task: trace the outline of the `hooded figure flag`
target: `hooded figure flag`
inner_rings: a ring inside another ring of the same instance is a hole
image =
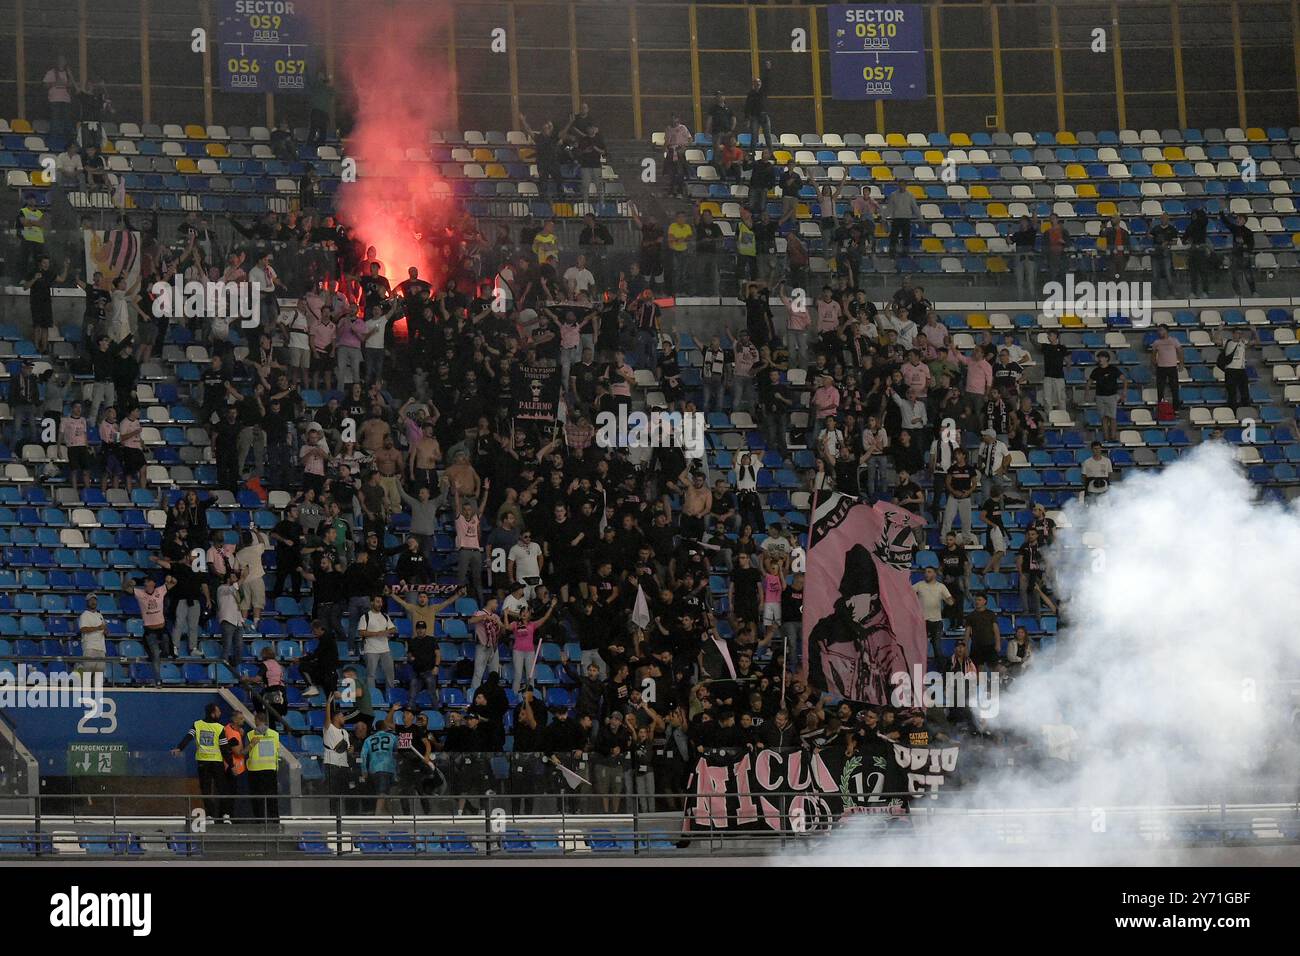
[[[911,590],[910,571],[915,550],[915,530],[921,519],[902,509],[879,501],[872,505],[848,495],[832,494],[816,508],[811,529],[803,607],[803,651],[811,687],[875,706],[909,706],[915,698],[911,674],[925,672],[927,657],[926,631],[919,603]]]

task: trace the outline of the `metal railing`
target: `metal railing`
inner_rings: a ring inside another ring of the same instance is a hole
[[[79,797],[79,805],[67,806],[68,797],[35,796],[24,809],[0,802],[0,857],[31,859],[186,859],[373,858],[378,859],[629,856],[766,854],[836,845],[886,846],[896,837],[942,847],[945,840],[992,849],[1048,849],[1055,844],[1084,842],[1097,848],[1254,847],[1300,845],[1300,800],[1231,803],[1223,800],[1160,806],[1070,807],[971,807],[966,800],[883,794],[871,806],[853,801],[838,819],[814,820],[797,808],[808,792],[782,791],[762,795],[761,807],[704,795],[664,793],[623,795],[623,806],[609,811],[604,794],[558,793],[417,794],[407,791],[383,796],[317,793],[293,813],[265,815],[254,803],[250,813],[237,809],[229,822],[203,809],[204,800],[191,794],[115,793]],[[129,812],[143,800],[155,805],[148,816]]]

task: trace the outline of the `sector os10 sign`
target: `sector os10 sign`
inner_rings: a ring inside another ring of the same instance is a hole
[[[923,99],[927,94],[923,17],[922,8],[916,5],[835,5],[828,8],[832,88],[832,98],[848,100],[887,99],[908,100]]]

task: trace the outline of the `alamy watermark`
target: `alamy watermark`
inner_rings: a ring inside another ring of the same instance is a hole
[[[950,670],[946,672],[924,671],[921,664],[914,664],[910,675],[905,672],[896,672],[892,679],[891,706],[898,708],[921,706],[928,709],[937,707],[956,708],[967,708],[980,718],[989,719],[996,717],[1000,708],[999,702],[1001,677],[999,673],[987,670],[965,671]]]
[[[57,928],[105,928],[110,927],[129,928],[136,937],[150,936],[151,930],[152,894],[147,892],[84,892],[74,884],[67,893],[55,893],[50,899],[50,926]]]
[[[596,416],[596,444],[603,448],[681,448],[687,458],[702,459],[704,455],[705,414],[698,412],[683,413],[674,411],[628,412],[626,406],[620,406],[617,412],[603,411]]]
[[[1075,280],[1073,274],[1067,274],[1064,283],[1053,281],[1043,287],[1042,311],[1045,316],[1059,319],[1067,314],[1083,318],[1104,318],[1116,316],[1127,316],[1135,328],[1150,326],[1152,311],[1152,284],[1145,281],[1107,281]]]
[[[158,281],[149,288],[153,296],[152,311],[155,318],[220,318],[228,320],[238,319],[242,328],[254,328],[260,326],[261,284],[255,281],[209,281],[185,280],[178,272],[171,283]]]
[[[0,709],[75,709],[84,708],[88,711],[101,712],[104,698],[103,674],[99,672],[66,672],[49,675],[24,663],[19,663],[15,671],[0,671]]]

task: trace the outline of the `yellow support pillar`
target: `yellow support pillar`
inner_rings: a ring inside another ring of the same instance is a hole
[[[1000,38],[1000,11],[998,6],[989,5],[993,56],[996,127],[999,131],[1005,131],[1005,103],[1002,52]]]
[[[639,41],[638,24],[636,8],[634,4],[629,4],[628,8],[629,16],[629,51],[630,57],[634,134],[638,140],[643,136],[643,122],[641,100],[639,60]]]
[[[78,66],[79,82],[84,85],[88,82],[88,54],[87,25],[86,21],[87,13],[86,0],[78,0]]]
[[[1064,130],[1066,126],[1066,117],[1063,82],[1063,72],[1060,27],[1058,8],[1054,3],[1050,9],[1050,16],[1052,37],[1054,82],[1058,130]]]
[[[25,0],[15,0],[15,59],[17,108],[18,118],[27,119],[26,104],[26,73],[24,12]]]
[[[518,81],[518,62],[516,48],[517,37],[515,17],[515,5],[511,2],[507,7],[507,44],[510,96],[512,117],[518,118],[520,111],[520,103]]]
[[[1120,29],[1118,19],[1118,5],[1112,2],[1111,9],[1112,24],[1114,32],[1112,44],[1116,101],[1117,106],[1118,128],[1123,129],[1127,128],[1124,80],[1121,46]]]
[[[1244,130],[1248,126],[1247,115],[1247,108],[1244,78],[1244,68],[1241,41],[1240,9],[1238,3],[1234,1],[1231,7],[1231,13],[1233,48],[1234,65],[1239,126]]]
[[[207,40],[204,45],[201,59],[204,115],[205,126],[212,126],[214,122],[213,88],[212,81],[212,50],[211,45],[214,34],[211,11],[211,0],[200,0],[200,17]]]
[[[940,16],[940,10],[937,4],[930,8],[931,41],[934,69],[934,90],[936,121],[936,131],[946,133],[944,108],[943,77],[941,59]],[[995,68],[998,83],[1000,84],[1000,62]]]
[[[1186,129],[1188,125],[1182,54],[1180,10],[1178,3],[1171,3],[1171,39],[1173,47],[1173,57],[1176,99],[1179,125],[1180,129]],[[1298,61],[1298,70],[1300,70],[1300,61]]]
[[[696,132],[702,131],[703,117],[699,63],[699,50],[697,12],[695,4],[691,4],[688,13],[690,50],[691,61],[690,65],[693,99],[694,128]]]
[[[580,106],[579,63],[577,45],[576,13],[574,4],[570,3],[568,9],[569,55],[571,98],[571,106],[574,113],[578,113]]]
[[[820,44],[818,24],[819,7],[809,7],[809,49],[811,64],[811,73],[815,120],[815,129],[819,136],[824,132],[824,118],[822,96],[823,95],[820,68]]]
[[[151,77],[149,47],[149,0],[140,0],[139,18],[140,28],[140,48],[141,88],[142,120],[146,123],[151,122]]]

